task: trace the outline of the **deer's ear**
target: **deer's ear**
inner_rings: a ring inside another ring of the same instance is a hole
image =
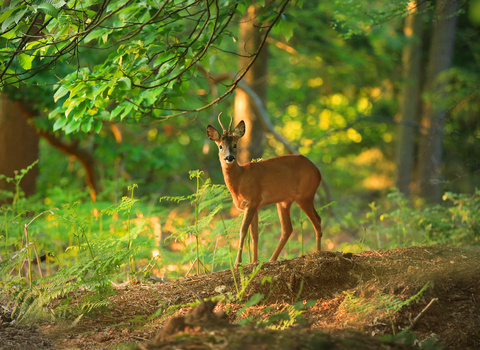
[[[243,120],[238,123],[238,124],[235,128],[233,134],[233,136],[238,137],[236,138],[241,138],[245,133],[245,124]]]
[[[220,135],[216,129],[210,125],[208,125],[207,130],[207,135],[209,139],[216,142],[220,140]]]

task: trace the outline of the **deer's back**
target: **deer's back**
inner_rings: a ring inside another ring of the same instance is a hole
[[[286,155],[258,162],[247,163],[243,166],[245,170],[242,179],[239,190],[248,200],[260,202],[260,206],[275,203],[287,201],[295,201],[300,197],[313,196],[315,193],[321,181],[321,175],[319,169],[307,158],[301,155]]]

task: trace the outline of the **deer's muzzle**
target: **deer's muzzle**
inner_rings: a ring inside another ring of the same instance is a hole
[[[224,160],[228,163],[233,162],[235,158],[233,155],[230,155],[226,157],[225,158]]]

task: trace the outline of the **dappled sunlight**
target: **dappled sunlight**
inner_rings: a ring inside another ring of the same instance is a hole
[[[355,129],[351,128],[350,127],[347,131],[347,135],[349,139],[356,143],[358,143],[362,141],[362,137]]]
[[[291,120],[293,121],[288,121],[282,129],[283,133],[285,136],[289,141],[293,141],[301,138],[302,133],[303,131],[301,122],[298,120]]]
[[[354,160],[355,165],[364,167],[369,170],[367,177],[362,180],[362,185],[370,190],[380,190],[390,188],[394,186],[393,174],[395,167],[394,162],[386,159],[381,151],[377,148],[371,148],[359,154]]]
[[[362,181],[362,185],[367,188],[371,190],[381,190],[393,187],[394,186],[394,182],[392,178],[384,174],[373,174],[369,176],[369,177]]]
[[[358,100],[357,107],[359,112],[364,114],[365,115],[370,115],[372,107],[372,103],[366,98],[361,98]]]
[[[184,249],[185,245],[183,243],[179,242],[173,242],[170,244],[170,248],[175,251],[182,251]]]
[[[176,265],[167,265],[166,269],[171,272],[176,271],[180,268]]]
[[[371,148],[369,149],[364,151],[357,156],[354,161],[355,165],[370,165],[385,161],[385,159],[382,152],[377,148]]]

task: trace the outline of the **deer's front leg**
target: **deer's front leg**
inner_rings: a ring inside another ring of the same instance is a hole
[[[246,236],[248,232],[248,228],[257,212],[257,208],[255,207],[248,207],[245,212],[245,213],[241,227],[240,232],[240,239],[236,260],[236,265],[240,264],[242,261],[242,255],[243,247]]]
[[[257,210],[254,215],[251,224],[250,229],[251,227],[251,235],[253,246],[253,263],[258,263],[258,239],[259,235],[258,226],[258,210]]]

